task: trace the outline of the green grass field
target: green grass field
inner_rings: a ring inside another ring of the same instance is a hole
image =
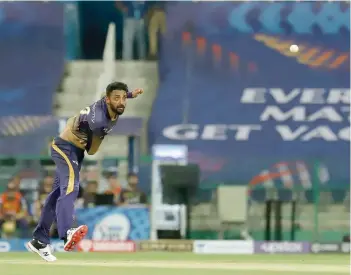
[[[106,275],[185,275],[262,275],[287,273],[292,275],[323,274],[328,275],[345,274],[349,274],[350,262],[349,255],[249,255],[245,256],[241,255],[197,255],[189,253],[157,252],[142,252],[126,254],[104,253],[56,253],[58,261],[51,263],[44,262],[37,254],[26,252],[28,253],[0,253],[0,274],[9,275],[19,275],[23,274],[30,275],[46,274],[51,275],[97,275],[101,274]]]

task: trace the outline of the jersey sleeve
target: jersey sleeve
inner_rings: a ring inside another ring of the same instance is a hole
[[[92,134],[96,136],[101,136],[102,134],[102,130],[100,126],[99,128],[99,123],[90,121],[90,123],[88,119],[89,129],[91,130]]]

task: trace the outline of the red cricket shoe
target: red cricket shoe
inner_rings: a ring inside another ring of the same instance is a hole
[[[69,229],[67,232],[67,240],[65,244],[64,245],[64,250],[67,251],[72,251],[75,247],[85,236],[88,232],[88,227],[85,225],[78,226],[80,227]]]

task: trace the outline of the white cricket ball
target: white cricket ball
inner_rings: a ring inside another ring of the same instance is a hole
[[[291,45],[290,47],[290,51],[294,53],[297,53],[299,51],[299,47],[296,45]]]

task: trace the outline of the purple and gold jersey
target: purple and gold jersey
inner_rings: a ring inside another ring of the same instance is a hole
[[[109,133],[116,124],[118,120],[111,120],[108,112],[106,103],[104,97],[96,102],[80,111],[79,114],[69,119],[68,124],[73,126],[71,126],[72,133],[78,137],[79,139],[83,140],[86,145],[85,148],[88,152],[90,150],[93,135],[102,139]]]

